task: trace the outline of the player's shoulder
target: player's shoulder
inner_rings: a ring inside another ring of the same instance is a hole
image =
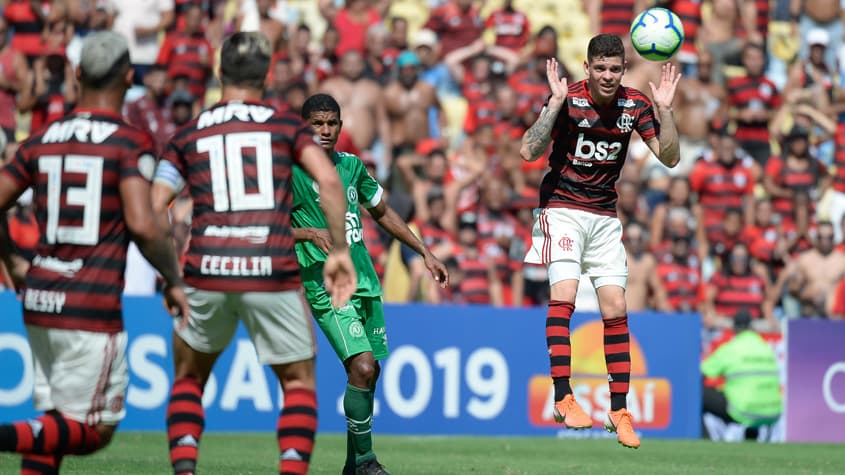
[[[571,97],[581,97],[585,98],[588,97],[588,93],[587,80],[586,79],[578,81],[568,84],[568,95]]]
[[[348,168],[354,167],[359,165],[363,166],[363,162],[361,160],[357,155],[350,153],[346,152],[336,151],[337,163],[341,166]]]
[[[54,121],[35,132],[21,144],[21,148],[26,150],[41,144],[51,144],[71,142],[77,142],[107,145],[119,143],[123,147],[135,147],[150,146],[154,143],[152,134],[148,131],[129,123],[121,116],[115,113],[101,112],[72,112]]]
[[[633,87],[621,86],[617,98],[617,106],[627,108],[636,107],[646,107],[651,106],[652,103],[648,96],[638,89]]]

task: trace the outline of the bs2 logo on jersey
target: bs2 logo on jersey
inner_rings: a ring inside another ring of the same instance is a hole
[[[603,345],[603,325],[601,321],[591,321],[580,326],[572,333],[571,340],[572,379],[571,384],[574,395],[585,411],[592,416],[597,428],[602,424],[610,407],[610,399]],[[671,384],[666,378],[648,377],[647,361],[639,343],[632,333],[630,344],[630,351],[632,364],[631,381],[628,397],[628,410],[632,414],[636,429],[664,429],[668,427],[671,419]],[[530,379],[528,388],[529,420],[532,425],[543,427],[561,427],[553,419],[554,390],[548,375],[535,375]]]

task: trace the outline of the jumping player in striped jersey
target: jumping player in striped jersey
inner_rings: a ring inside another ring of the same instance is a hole
[[[605,424],[606,429],[617,432],[619,443],[636,449],[641,444],[633,429],[632,416],[625,408],[631,369],[625,290],[627,275],[626,253],[622,243],[622,226],[616,215],[616,183],[625,160],[631,135],[635,130],[664,165],[674,168],[680,160],[678,138],[671,107],[680,76],[672,65],[664,64],[659,85],[650,84],[654,103],[639,91],[620,85],[626,66],[622,41],[615,35],[601,34],[590,39],[585,66],[586,79],[568,86],[565,78],[560,78],[556,59],[547,60],[547,74],[551,95],[536,122],[523,136],[520,154],[524,160],[534,161],[544,154],[550,143],[554,142],[549,159],[551,170],[543,180],[531,247],[524,261],[547,265],[552,294],[545,328],[554,388],[554,417],[568,428],[587,428],[593,425],[592,418],[579,406],[572,393],[570,357],[569,325],[581,274],[589,275],[596,289],[604,325],[604,344],[610,390],[610,409]]]
[[[335,307],[344,306],[358,284],[344,235],[346,198],[337,173],[310,128],[298,116],[267,107],[260,102],[272,52],[268,40],[259,33],[236,33],[225,40],[221,49],[220,77],[222,85],[222,100],[175,133],[161,158],[152,191],[154,210],[166,218],[169,204],[185,186],[193,199],[192,237],[184,269],[191,314],[173,327],[175,378],[166,414],[171,463],[176,475],[195,474],[199,443],[204,425],[202,393],[216,360],[231,339],[241,319],[253,340],[260,363],[271,365],[284,391],[284,406],[278,419],[279,474],[307,474],[317,425],[316,399],[313,363],[315,344],[308,308],[300,292],[301,282],[290,219],[293,208],[292,177],[294,164],[300,165],[320,187],[319,199],[334,245],[327,257],[321,277]]]
[[[367,171],[362,161],[355,155],[334,150],[342,125],[340,106],[332,96],[317,93],[307,99],[302,108],[302,118],[308,122],[337,169],[347,201],[345,242],[349,247],[358,276],[358,286],[347,306],[333,306],[322,284],[322,270],[327,254],[334,248],[326,230],[326,220],[318,204],[320,187],[299,167],[294,167],[293,180],[294,202],[292,217],[297,254],[302,272],[304,290],[315,319],[345,367],[348,379],[343,404],[348,426],[347,439],[347,459],[342,473],[352,475],[389,475],[377,459],[372,447],[372,423],[375,386],[380,372],[379,361],[388,357],[387,335],[382,304],[382,289],[363,238],[360,206],[364,206],[382,228],[418,253],[435,279],[444,289],[448,284],[448,273],[445,267],[412,232],[404,221],[384,200],[382,187]]]
[[[77,73],[82,92],[76,110],[23,141],[14,159],[0,173],[0,215],[4,213],[29,186],[35,189],[35,209],[41,235],[32,264],[18,265],[10,257],[11,245],[6,232],[0,230],[0,254],[15,274],[23,294],[24,318],[33,356],[35,373],[34,405],[47,413],[29,421],[0,426],[0,450],[23,454],[22,474],[57,474],[64,454],[87,455],[107,445],[125,412],[123,403],[129,378],[126,356],[127,335],[123,325],[121,305],[127,247],[132,238],[149,262],[161,273],[167,283],[164,293],[170,312],[186,314],[189,310],[177,257],[164,222],[157,222],[150,201],[150,184],[156,167],[152,136],[124,122],[121,116],[123,97],[133,78],[127,41],[114,32],[99,32],[88,36],[83,44]]]

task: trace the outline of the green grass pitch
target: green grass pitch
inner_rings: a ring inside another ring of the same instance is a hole
[[[601,475],[624,474],[789,474],[845,474],[845,445],[762,444],[753,443],[725,444],[695,441],[644,440],[641,448],[636,451],[619,446],[614,439],[572,440],[549,438],[439,437],[385,436],[375,435],[375,448],[381,461],[392,473],[400,475],[429,474],[433,475],[456,474],[592,474]],[[62,474],[92,475],[99,474],[143,475],[171,473],[165,449],[166,442],[164,433],[119,432],[106,451],[87,457],[70,457],[63,462]],[[272,433],[262,434],[207,434],[203,436],[198,472],[203,475],[271,474],[277,470],[278,453]],[[345,457],[345,435],[319,435],[311,467],[311,474],[339,474]],[[0,457],[0,474],[13,474],[19,471],[19,457],[3,453]]]

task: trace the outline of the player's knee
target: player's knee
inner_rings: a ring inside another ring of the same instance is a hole
[[[627,304],[623,293],[620,297],[615,295],[606,299],[601,303],[602,313],[605,318],[614,318],[624,316],[627,314],[626,305]]]
[[[370,358],[362,358],[356,357],[351,360],[348,365],[349,380],[354,385],[364,387],[371,385],[377,373],[376,363]]]
[[[116,425],[102,424],[98,424],[96,427],[99,436],[100,442],[97,450],[101,449],[107,446],[111,441],[115,432],[117,427]]]

